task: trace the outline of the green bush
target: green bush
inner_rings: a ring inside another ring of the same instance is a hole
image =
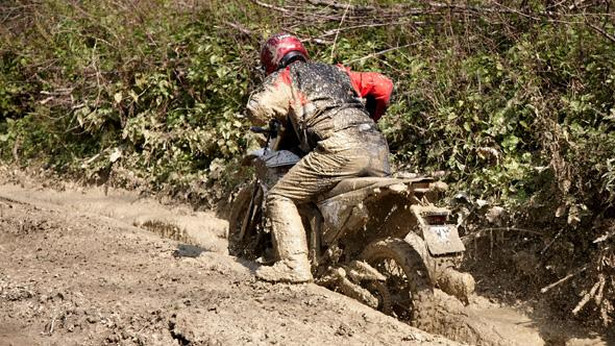
[[[61,171],[84,175],[95,180],[107,179],[112,165],[131,171],[152,188],[178,190],[185,188],[196,180],[206,184],[210,177],[210,170],[237,157],[245,146],[244,125],[240,117],[252,79],[254,39],[243,39],[235,36],[232,28],[221,26],[220,13],[209,7],[183,7],[167,0],[137,4],[108,1],[89,1],[78,3],[48,0],[25,9],[22,18],[8,24],[1,37],[4,48],[2,52],[0,105],[3,116],[2,154],[7,159],[17,144],[20,161],[41,160]]]

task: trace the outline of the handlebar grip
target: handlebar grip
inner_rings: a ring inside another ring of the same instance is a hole
[[[268,133],[270,129],[256,126],[252,126],[251,128],[250,126],[250,131],[256,133]]]

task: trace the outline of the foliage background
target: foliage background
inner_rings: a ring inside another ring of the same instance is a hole
[[[559,2],[531,0],[499,2],[487,0],[444,2],[371,0],[342,3],[318,0],[267,3],[256,0],[205,1],[135,0],[8,0],[0,3],[0,158],[23,165],[37,164],[66,176],[92,183],[111,183],[175,196],[211,206],[222,198],[248,174],[238,168],[239,157],[250,144],[242,111],[250,91],[262,78],[256,53],[263,38],[282,29],[302,37],[315,60],[343,63],[357,70],[379,70],[395,79],[396,95],[382,126],[399,169],[423,172],[445,171],[451,194],[464,190],[470,197],[504,207],[506,215],[488,219],[475,207],[463,225],[466,236],[479,235],[482,230],[518,230],[540,236],[520,245],[507,243],[512,237],[501,236],[499,263],[503,268],[524,258],[532,269],[511,271],[511,286],[530,277],[537,288],[574,273],[567,282],[549,291],[553,307],[603,326],[613,323],[615,288],[615,130],[615,14],[609,1]]]

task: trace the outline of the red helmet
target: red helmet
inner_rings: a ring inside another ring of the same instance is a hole
[[[267,75],[283,67],[296,60],[300,60],[307,61],[309,57],[305,48],[298,38],[289,34],[280,33],[273,36],[266,41],[261,50],[261,62],[265,69]]]

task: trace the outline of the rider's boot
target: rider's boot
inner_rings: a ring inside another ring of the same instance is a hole
[[[277,251],[279,260],[272,266],[262,266],[256,272],[256,277],[264,281],[279,282],[300,283],[313,281],[310,265],[307,255],[307,241],[301,218],[293,201],[282,197],[271,197],[268,203],[268,208],[269,216],[272,226],[272,231],[274,246]]]

